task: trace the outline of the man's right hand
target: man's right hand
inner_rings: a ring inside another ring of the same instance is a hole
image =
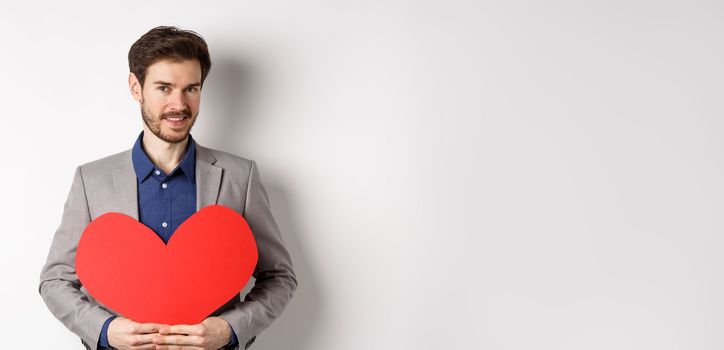
[[[149,323],[138,323],[123,317],[117,317],[111,321],[107,329],[108,344],[116,349],[123,350],[152,350],[156,347],[153,342],[154,337],[158,336],[159,329],[168,325]]]

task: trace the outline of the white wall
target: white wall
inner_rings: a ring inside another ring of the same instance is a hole
[[[208,41],[214,64],[205,87],[201,113],[193,134],[200,143],[256,159],[302,283],[284,315],[258,339],[254,349],[348,350],[400,349],[722,349],[724,266],[724,179],[722,107],[724,4],[714,1],[228,1],[222,4],[194,1],[54,2],[0,4],[1,127],[4,244],[0,244],[0,264],[5,281],[0,286],[2,348],[31,348],[26,342],[53,344],[54,349],[79,349],[79,340],[51,315],[37,292],[39,272],[60,217],[76,165],[130,148],[142,126],[138,108],[127,92],[127,50],[149,28],[167,23],[200,32]]]

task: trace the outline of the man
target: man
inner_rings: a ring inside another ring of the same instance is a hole
[[[132,149],[103,158],[77,167],[60,225],[54,236],[47,260],[41,272],[39,291],[49,309],[63,324],[80,337],[86,349],[116,348],[121,349],[241,349],[249,347],[259,333],[278,317],[290,300],[298,284],[290,257],[270,210],[267,196],[254,161],[198,145],[190,133],[199,111],[202,86],[211,66],[207,45],[196,33],[172,27],[157,27],[145,34],[133,44],[129,52],[129,88],[134,99],[139,102],[144,126]],[[180,224],[199,209],[212,204],[226,205],[244,216],[255,236],[259,257],[254,273],[255,285],[244,298],[239,294],[198,325],[167,325],[135,322],[116,314],[89,295],[78,279],[75,269],[75,252],[81,233],[92,220],[106,212],[120,212],[139,220],[167,242]]]

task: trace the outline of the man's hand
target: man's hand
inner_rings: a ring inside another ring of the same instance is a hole
[[[146,323],[138,323],[126,318],[118,317],[111,321],[108,327],[107,333],[109,345],[116,349],[123,350],[151,350],[155,349],[154,339],[158,337],[158,333],[161,328],[167,326],[162,324]]]
[[[155,350],[217,350],[228,344],[231,339],[231,329],[227,321],[218,317],[210,317],[205,319],[202,323],[194,325],[175,325],[162,327],[159,331],[159,335],[153,340],[156,345]]]

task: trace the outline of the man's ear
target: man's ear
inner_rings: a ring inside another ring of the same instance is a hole
[[[142,88],[140,83],[134,73],[130,72],[128,78],[129,89],[132,96],[136,101],[140,103],[143,99],[142,94]]]

